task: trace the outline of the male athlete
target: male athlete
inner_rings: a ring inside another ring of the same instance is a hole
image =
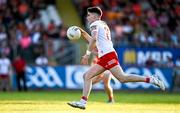
[[[101,81],[103,81],[104,87],[106,92],[108,96],[108,101],[106,102],[110,103],[114,103],[113,90],[110,84],[110,82],[112,78],[112,75],[108,70],[103,73],[97,76],[93,77],[92,82],[93,85],[100,82]],[[98,60],[98,56],[97,58],[98,54],[96,46],[92,51],[93,55],[94,54],[93,56],[92,65],[96,64]],[[91,38],[88,33],[83,30],[84,29],[79,28],[81,32],[81,35],[82,33],[84,39],[89,43],[91,39]]]
[[[84,74],[84,82],[83,93],[81,98],[80,101],[74,102],[69,102],[68,105],[69,105],[76,108],[85,109],[86,107],[88,98],[91,90],[92,84],[92,78],[102,73],[106,70],[109,70],[115,78],[117,78],[120,82],[124,83],[131,82],[144,82],[156,85],[157,86],[162,90],[165,90],[165,87],[163,82],[156,77],[158,76],[146,76],[146,77],[138,75],[132,74],[128,74],[124,73],[120,65],[119,64],[117,55],[114,48],[111,40],[111,36],[109,28],[105,22],[101,20],[102,12],[102,10],[98,7],[89,7],[87,10],[87,21],[89,22],[90,26],[91,35],[91,39],[88,45],[88,47],[86,51],[86,53],[82,58],[81,63],[84,64],[88,64],[88,60],[91,53],[94,48],[94,46],[95,44],[98,50],[98,60],[97,64],[91,66],[89,70]]]

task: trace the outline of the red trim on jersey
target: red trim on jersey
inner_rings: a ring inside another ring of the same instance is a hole
[[[116,52],[112,52],[108,53],[103,56],[99,58],[98,59],[97,64],[101,65],[103,67],[108,70],[117,65],[119,65],[118,57],[117,56]]]

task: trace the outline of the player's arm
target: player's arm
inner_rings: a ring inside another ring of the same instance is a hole
[[[79,31],[80,30],[82,35],[85,40],[89,43],[91,39],[91,37],[86,31],[79,27]]]
[[[81,32],[81,34],[82,34],[84,39],[89,43],[92,37],[84,30],[82,28],[78,27]],[[95,48],[92,50],[92,54],[96,55],[97,57],[98,54]],[[95,46],[94,45],[94,47],[95,47]]]
[[[88,46],[86,53],[87,55],[88,52],[87,51],[93,52],[92,51],[96,46],[96,40],[98,36],[98,26],[96,25],[94,25],[90,27],[91,34],[91,38],[89,43]]]
[[[94,49],[97,37],[98,37],[98,28],[97,30],[96,26],[92,26],[96,28],[95,29],[91,29],[91,38],[89,42],[88,47],[86,51],[86,53],[83,57],[81,63],[84,64],[88,64],[88,60],[90,55],[91,54],[93,49]]]
[[[91,38],[89,43],[88,46],[87,51],[93,52],[91,51],[94,49],[96,41],[97,35],[97,31],[92,31],[92,38]]]

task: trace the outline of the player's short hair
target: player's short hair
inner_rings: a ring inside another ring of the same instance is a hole
[[[101,8],[96,6],[97,7],[89,7],[87,10],[87,12],[94,13],[98,14],[101,18],[102,14],[102,12]]]

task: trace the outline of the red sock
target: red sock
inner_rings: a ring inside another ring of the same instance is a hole
[[[111,100],[113,99],[110,95],[109,100],[109,101],[113,101]]]
[[[150,78],[148,76],[145,80],[146,83],[149,83],[150,82]]]
[[[88,100],[86,96],[83,96],[80,98],[86,101]]]

